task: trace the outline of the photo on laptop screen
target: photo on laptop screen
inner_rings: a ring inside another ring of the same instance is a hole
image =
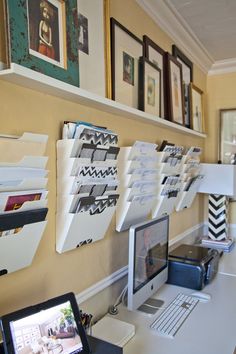
[[[36,354],[59,353],[63,354],[90,353],[86,338],[86,334],[80,321],[79,312],[74,295],[75,294],[69,293],[40,304],[24,309],[2,317],[2,324],[4,340],[4,345],[7,353],[24,354]]]

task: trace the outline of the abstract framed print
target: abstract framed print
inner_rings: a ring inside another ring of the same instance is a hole
[[[90,1],[86,0],[77,0],[78,14],[78,28],[79,32],[78,43],[78,49],[80,73],[80,87],[103,97],[111,98],[111,80],[110,57],[110,29],[109,0],[94,0]]]
[[[112,82],[112,99],[131,107],[138,108],[138,81],[139,63],[139,59],[143,54],[143,42],[126,28],[113,18],[111,18],[111,48]]]
[[[139,109],[151,114],[155,115],[159,117],[161,112],[161,70],[157,68],[157,66],[143,57],[141,57],[140,60],[139,84]]]
[[[60,0],[19,0],[13,1],[7,0],[8,26],[9,35],[10,59],[10,63],[16,63],[31,69],[73,85],[79,86],[79,73],[77,44],[78,34],[78,28],[75,15],[77,12],[77,0],[71,0],[66,1]]]
[[[183,96],[182,73],[182,67],[180,63],[173,56],[166,52],[166,96],[165,105],[166,119],[168,119],[175,123],[179,124],[184,125],[184,111]]]
[[[191,82],[190,87],[190,97],[191,117],[191,127],[192,129],[201,133],[204,131],[204,117],[203,98],[203,91],[193,84]]]
[[[172,48],[172,53],[173,55],[182,66],[182,70],[184,90],[184,107],[185,113],[184,111],[185,117],[185,126],[189,128],[190,128],[190,84],[193,80],[193,64],[181,50],[175,45],[173,45]]]
[[[145,35],[143,36],[144,48],[144,56],[151,62],[158,67],[159,70],[161,70],[161,111],[160,116],[161,118],[165,118],[165,109],[164,105],[165,89],[164,82],[165,76],[164,78],[165,70],[165,51],[147,36]]]

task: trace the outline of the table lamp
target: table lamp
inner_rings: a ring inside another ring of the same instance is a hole
[[[204,175],[204,177],[201,184],[200,184],[198,192],[201,193],[209,194],[208,207],[208,237],[212,240],[219,241],[224,240],[229,238],[228,231],[228,215],[229,197],[233,197],[236,196],[236,165],[218,164],[214,164],[202,163],[201,165],[202,169],[200,173]]]

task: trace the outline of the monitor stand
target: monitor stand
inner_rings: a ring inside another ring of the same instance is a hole
[[[162,300],[151,298],[147,299],[137,310],[143,312],[147,314],[154,315],[162,306],[163,308],[164,301]]]

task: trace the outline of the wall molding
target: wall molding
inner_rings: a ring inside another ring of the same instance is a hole
[[[152,1],[154,0],[135,0],[143,9],[162,29],[165,32],[172,38],[174,42],[193,62],[197,64],[202,71],[207,74],[211,68],[214,60],[209,53],[196,36],[190,28],[186,21],[182,18],[173,6],[168,0],[164,1],[160,0]]]
[[[128,266],[126,266],[122,268],[113,273],[109,276],[96,283],[95,284],[76,295],[76,299],[78,304],[81,304],[102,291],[124,277],[127,276],[128,272]],[[204,223],[199,223],[201,224],[196,225],[191,228],[188,229],[182,233],[176,236],[174,239],[170,240],[169,244],[172,248],[174,246],[173,245],[178,243],[186,238],[196,238],[197,233],[204,225]]]
[[[232,58],[230,59],[223,60],[219,61],[216,61],[212,66],[208,73],[209,76],[219,75],[224,74],[236,72],[236,58]]]

